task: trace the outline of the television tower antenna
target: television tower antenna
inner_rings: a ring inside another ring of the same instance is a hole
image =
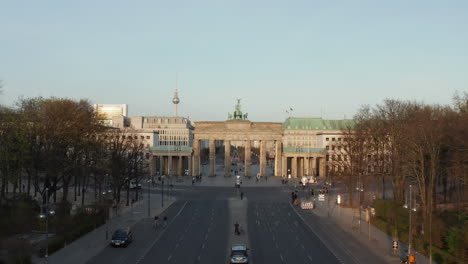
[[[178,114],[178,105],[180,101],[179,97],[178,96],[178,73],[176,73],[176,87],[172,101],[175,106],[175,115],[177,118]]]

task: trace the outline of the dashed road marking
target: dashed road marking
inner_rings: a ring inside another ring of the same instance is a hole
[[[171,257],[172,259],[172,254],[170,254],[167,260],[170,261]]]
[[[280,257],[283,264],[284,262],[284,260],[282,254],[280,252]]]
[[[166,231],[167,229],[166,227],[153,242],[146,248],[144,252],[140,257],[135,263],[136,264],[140,263],[143,259],[149,252],[159,240]],[[169,227],[175,220],[180,214],[185,207],[188,202],[185,202],[181,209],[178,212],[171,221],[168,225],[167,227]]]

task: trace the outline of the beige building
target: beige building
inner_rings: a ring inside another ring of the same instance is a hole
[[[106,125],[110,126],[114,126],[113,119],[114,117],[118,118],[120,117],[124,118],[128,116],[128,108],[127,104],[94,104],[94,110],[99,116],[101,122]]]
[[[201,150],[204,144],[208,150],[209,169],[208,176],[215,176],[216,166],[216,148],[224,148],[224,176],[231,176],[231,156],[233,152],[232,148],[243,147],[245,152],[241,154],[246,176],[253,176],[251,170],[252,162],[253,148],[258,148],[259,174],[267,177],[267,160],[272,162],[274,176],[290,177],[313,176],[324,176],[328,173],[330,161],[346,159],[342,147],[344,139],[341,130],[344,126],[353,124],[353,120],[325,120],[321,118],[298,118],[290,117],[282,123],[268,122],[252,122],[247,119],[247,114],[242,114],[239,100],[234,113],[228,115],[228,120],[220,122],[206,121],[197,121],[194,126],[189,119],[175,116],[112,116],[112,126],[117,128],[126,129],[142,141],[147,150],[151,155],[149,167],[152,175],[201,175]],[[111,108],[98,108],[102,110]]]

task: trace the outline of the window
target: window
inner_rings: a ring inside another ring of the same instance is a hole
[[[134,136],[134,139],[138,139],[138,136]]]
[[[338,141],[341,141],[341,138],[338,138]]]
[[[335,138],[332,138],[332,141],[335,141]]]
[[[332,159],[334,162],[335,159],[335,155],[332,155]]]
[[[329,138],[327,136],[326,141],[329,141]]]
[[[326,161],[329,161],[329,155],[326,155]]]
[[[333,144],[332,149],[333,150],[335,150],[335,146]]]
[[[341,146],[338,146],[338,150],[342,151],[341,150]]]
[[[329,145],[327,145],[326,148],[326,150],[329,150]]]
[[[347,155],[344,155],[344,161],[347,161]]]
[[[146,139],[150,139],[150,136],[147,136]]]
[[[144,138],[144,136],[141,136],[142,141]]]

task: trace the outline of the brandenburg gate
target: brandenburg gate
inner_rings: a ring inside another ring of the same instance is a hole
[[[260,176],[266,176],[266,169],[267,159],[266,155],[267,147],[267,141],[273,141],[275,149],[275,176],[281,176],[282,168],[282,160],[281,156],[282,152],[282,123],[264,122],[253,122],[246,120],[246,114],[241,117],[234,115],[233,119],[222,122],[196,122],[196,129],[194,130],[193,153],[193,175],[200,175],[200,140],[209,140],[209,176],[215,176],[215,141],[220,140],[224,141],[225,154],[224,159],[224,166],[225,176],[231,175],[231,141],[244,142],[245,150],[245,176],[252,176],[251,171],[251,149],[253,141],[260,141]]]

